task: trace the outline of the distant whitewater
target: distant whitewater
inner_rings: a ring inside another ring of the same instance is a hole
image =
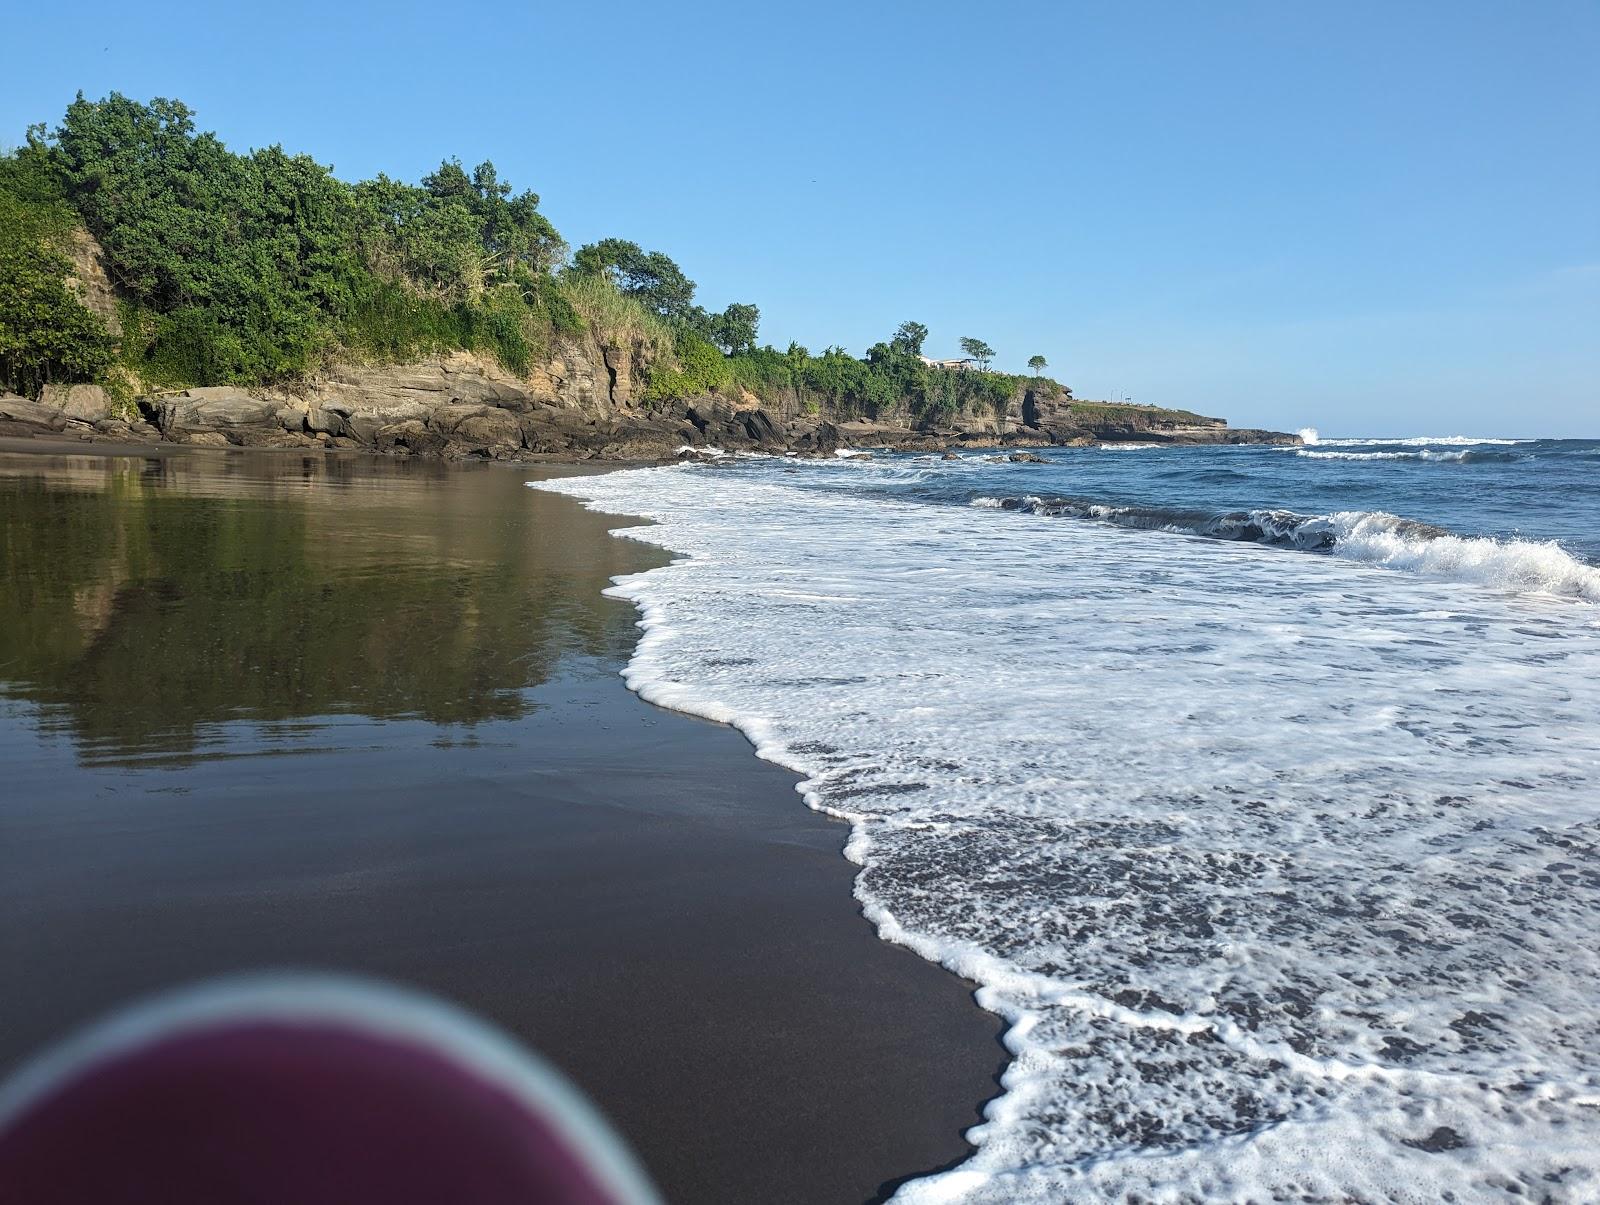
[[[658,523],[622,533],[680,553],[671,566],[621,579],[613,592],[640,605],[645,633],[627,672],[629,684],[652,702],[738,724],[763,756],[802,772],[807,803],[850,821],[859,900],[881,934],[980,983],[979,1002],[1006,1018],[1012,1061],[964,1165],[903,1187],[906,1202],[1599,1199],[1600,1195],[1600,677],[1600,442],[1498,441],[1514,460],[1316,459],[1267,448],[1060,449],[1042,467],[895,455],[804,464],[776,459],[642,470],[539,483]],[[1320,442],[1299,451],[1442,452],[1490,444],[1424,439]]]

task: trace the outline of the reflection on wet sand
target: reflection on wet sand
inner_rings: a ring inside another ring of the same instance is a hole
[[[561,508],[523,485],[527,468],[461,467],[317,455],[167,455],[156,459],[0,455],[0,695],[33,703],[42,728],[71,735],[85,763],[269,749],[308,738],[320,717],[349,714],[461,724],[520,717],[530,705],[526,692],[547,679],[564,654],[625,655],[633,633],[627,611],[599,598],[610,576],[638,563],[639,551],[589,537],[611,524]]]

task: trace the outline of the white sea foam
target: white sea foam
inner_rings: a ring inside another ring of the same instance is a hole
[[[1360,452],[1325,450],[1314,450],[1301,448],[1293,450],[1295,455],[1303,458],[1337,460],[1386,460],[1421,459],[1423,453],[1394,451]]]
[[[1389,450],[1369,451],[1353,451],[1298,448],[1292,450],[1298,457],[1314,459],[1362,461],[1385,460],[1416,460],[1463,463],[1485,455],[1469,448],[1447,451],[1430,448],[1402,451]],[[1486,444],[1491,441],[1478,441],[1478,445]],[[1504,458],[1505,453],[1499,453],[1500,458]]]
[[[1368,445],[1375,446],[1452,446],[1511,445],[1534,441],[1501,437],[1475,437],[1460,435],[1443,436],[1381,437],[1354,437],[1332,438],[1321,437],[1304,441],[1307,443],[1331,447]]]
[[[1159,508],[1093,503],[1082,499],[973,497],[969,505],[983,509],[1002,509],[1037,515],[1095,520],[1123,527],[1257,543],[1303,551],[1326,552],[1341,558],[1518,593],[1545,594],[1600,603],[1600,567],[1584,563],[1556,542],[1459,536],[1385,512],[1348,511],[1325,515],[1306,515],[1290,511],[1262,509],[1215,514]]]
[[[1335,556],[1408,571],[1481,584],[1502,590],[1568,596],[1600,604],[1600,568],[1582,563],[1554,542],[1507,540],[1439,534],[1418,535],[1410,522],[1382,512],[1340,512],[1327,517],[1336,542],[1332,550]]]
[[[936,506],[797,488],[782,479],[677,466],[539,483],[659,523],[623,533],[682,553],[673,565],[621,579],[613,592],[640,605],[645,631],[626,676],[651,701],[738,724],[763,756],[802,771],[807,802],[850,821],[859,900],[881,934],[978,981],[980,1003],[1006,1018],[1013,1060],[962,1167],[902,1188],[907,1202],[1600,1199],[1600,753],[1600,633],[1590,608],[1247,543],[1221,544],[985,508]],[[1339,530],[1379,554],[1389,536],[1366,516]]]
[[[1304,445],[1311,446],[1319,443],[1319,433],[1317,429],[1313,427],[1306,427],[1299,430],[1298,433]]]
[[[1102,443],[1097,445],[1101,451],[1151,450],[1165,446],[1157,443]]]

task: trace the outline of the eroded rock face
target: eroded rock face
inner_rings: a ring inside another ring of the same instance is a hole
[[[954,425],[916,428],[894,420],[835,422],[810,414],[768,409],[751,396],[696,398],[687,403],[634,403],[631,355],[571,340],[557,347],[549,361],[520,379],[477,355],[459,352],[400,365],[343,366],[293,389],[197,388],[138,402],[151,426],[114,419],[110,401],[97,386],[51,387],[44,404],[9,397],[0,404],[0,435],[63,434],[103,440],[164,440],[193,446],[366,449],[395,455],[504,459],[550,456],[627,460],[671,460],[682,447],[830,456],[842,448],[889,448],[944,453],[953,445],[1018,447],[1079,444],[1117,438],[1177,442],[1296,442],[1295,436],[1229,429],[1220,419],[1184,427],[1161,423],[1136,407],[1110,414],[1103,404],[1084,411],[1096,418],[1087,424],[1064,394],[1027,391],[1000,432],[997,415],[957,415]]]
[[[73,267],[66,283],[85,307],[103,319],[109,332],[116,338],[122,334],[118,311],[116,293],[108,272],[108,262],[98,241],[82,226],[72,230],[68,252]]]

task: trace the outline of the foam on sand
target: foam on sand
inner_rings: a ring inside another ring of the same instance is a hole
[[[942,506],[800,488],[772,476],[672,466],[538,484],[657,522],[620,533],[677,551],[673,565],[620,579],[612,592],[639,605],[644,633],[626,676],[645,699],[740,726],[763,756],[803,772],[806,802],[853,824],[846,854],[861,866],[856,893],[880,934],[977,981],[979,1002],[1007,1019],[1013,1059],[963,1166],[903,1187],[904,1201],[1385,1200],[1595,1199],[1600,1190],[1600,787],[1600,631],[1591,608],[1568,599],[1467,587],[1473,551],[1410,536],[1373,516],[1319,517],[1357,556],[1294,556],[1254,539],[1201,540],[1103,522],[1051,523],[1018,508]],[[1390,555],[1453,558],[1447,577],[1379,568]]]

